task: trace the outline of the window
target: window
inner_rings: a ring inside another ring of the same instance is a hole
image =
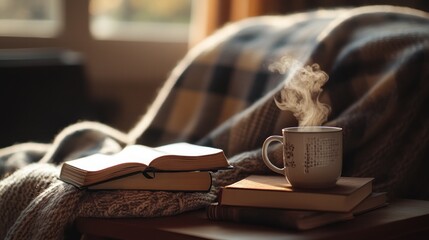
[[[98,39],[140,40],[173,41],[187,41],[191,14],[192,0],[98,0],[91,0],[90,7],[91,22],[90,25],[91,33]]]
[[[61,28],[61,10],[62,0],[0,0],[0,36],[12,36],[51,37],[57,35]]]

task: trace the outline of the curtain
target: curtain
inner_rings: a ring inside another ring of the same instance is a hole
[[[429,11],[429,4],[424,0],[410,0],[406,1],[400,0],[195,0],[193,8],[193,16],[189,39],[189,46],[193,46],[227,23],[254,16],[274,14],[284,14],[301,11],[311,10],[321,8],[346,7],[354,7],[366,5],[386,4],[390,5],[407,6],[425,11]]]
[[[191,47],[227,23],[243,19],[249,17],[269,14],[280,13],[281,5],[285,3],[285,1],[279,0],[201,0],[194,1],[193,14],[193,24],[191,28],[190,43]]]

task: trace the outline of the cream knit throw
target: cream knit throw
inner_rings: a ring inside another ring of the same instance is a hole
[[[138,191],[105,191],[92,192],[79,190],[71,185],[65,183],[58,179],[58,168],[51,165],[32,164],[16,172],[0,183],[0,209],[3,209],[0,213],[0,237],[8,239],[62,239],[76,216],[107,217],[125,217],[129,216],[152,217],[174,215],[179,213],[204,207],[215,199],[215,195],[211,193],[181,193]]]

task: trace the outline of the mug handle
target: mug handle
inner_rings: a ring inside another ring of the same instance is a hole
[[[283,137],[278,135],[274,135],[269,137],[264,141],[262,148],[262,158],[267,167],[273,171],[279,174],[283,175],[285,174],[284,171],[285,167],[281,168],[276,167],[278,166],[273,165],[268,156],[268,148],[271,142],[277,141],[281,143],[283,146]]]

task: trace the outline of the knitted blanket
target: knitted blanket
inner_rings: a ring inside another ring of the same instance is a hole
[[[2,176],[0,183],[0,239],[59,239],[76,236],[72,227],[75,217],[155,217],[171,215],[205,207],[215,200],[220,187],[241,179],[251,174],[271,174],[261,159],[261,145],[267,136],[281,133],[281,128],[298,124],[292,112],[280,110],[275,103],[286,83],[296,76],[294,72],[274,72],[270,67],[285,56],[301,61],[305,65],[317,63],[330,77],[319,100],[330,105],[332,110],[325,124],[342,127],[344,131],[344,176],[375,176],[374,191],[387,191],[391,197],[429,199],[429,186],[421,183],[429,182],[429,160],[429,114],[425,107],[429,102],[429,14],[411,9],[388,6],[375,6],[351,9],[322,10],[283,16],[268,16],[252,18],[226,26],[191,50],[172,72],[151,107],[133,129],[125,133],[97,122],[81,122],[66,128],[50,144],[28,143],[13,146],[0,150],[0,172]],[[214,185],[209,193],[130,191],[90,191],[80,190],[59,180],[58,175],[62,162],[97,152],[106,153],[118,152],[126,145],[136,143],[155,146],[176,141],[185,141],[222,148],[234,166],[233,170],[220,171],[213,174]],[[280,149],[273,148],[270,153],[276,161],[282,162]]]

